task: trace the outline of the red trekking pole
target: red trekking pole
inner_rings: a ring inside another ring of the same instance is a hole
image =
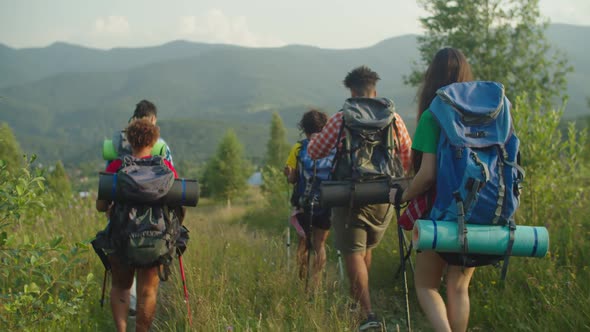
[[[185,300],[185,302],[187,306],[187,310],[189,321],[189,326],[192,327],[192,317],[190,307],[188,289],[187,291],[186,279],[182,257],[180,254],[178,257],[181,276],[182,281],[183,285]]]

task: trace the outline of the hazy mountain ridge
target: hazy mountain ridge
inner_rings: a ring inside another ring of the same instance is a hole
[[[237,134],[248,142],[265,141],[268,134],[265,129],[272,111],[279,111],[288,127],[293,128],[301,113],[309,107],[319,107],[331,113],[338,109],[347,95],[341,81],[348,70],[361,64],[367,64],[381,74],[378,94],[394,99],[398,110],[407,120],[413,120],[415,88],[404,86],[402,76],[410,73],[412,61],[418,58],[416,36],[408,35],[387,39],[369,48],[334,50],[302,45],[293,45],[277,48],[248,48],[236,46],[204,44],[179,41],[153,47],[128,49],[96,50],[60,43],[45,48],[16,50],[0,45],[0,71],[16,77],[8,80],[3,74],[0,81],[0,120],[10,123],[26,150],[39,152],[45,158],[73,160],[79,151],[90,151],[87,146],[99,146],[98,141],[126,123],[137,101],[144,98],[152,100],[158,105],[162,121],[178,124],[180,118],[194,130],[182,130],[182,136],[172,131],[166,139],[174,146],[174,140],[192,141],[195,150],[210,152],[217,142],[216,136],[206,141],[196,136],[199,131],[222,132],[228,127],[247,126]],[[590,27],[552,25],[546,35],[557,46],[567,52],[576,71],[569,78],[570,101],[565,116],[577,116],[587,112],[585,97],[590,95],[590,89],[583,79],[590,74],[590,63],[583,49],[585,37],[590,31]],[[261,156],[262,147],[258,144],[254,151],[246,150],[252,156]],[[196,160],[206,158],[207,154],[196,153],[186,158]],[[37,61],[36,67],[26,67]]]

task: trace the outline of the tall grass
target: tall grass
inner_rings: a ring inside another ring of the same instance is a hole
[[[191,240],[184,257],[192,321],[190,327],[177,262],[169,281],[161,283],[153,331],[354,331],[360,318],[347,309],[350,301],[346,282],[340,282],[336,269],[336,255],[328,238],[329,261],[323,284],[316,292],[305,293],[304,282],[298,279],[295,265],[295,235],[292,231],[291,266],[287,264],[285,238],[289,215],[288,188],[278,172],[270,170],[265,179],[267,183],[264,194],[256,190],[249,192],[246,199],[230,209],[206,200],[201,201],[198,208],[190,209],[185,223],[190,231]],[[527,175],[517,220],[519,224],[544,225],[549,229],[551,240],[550,254],[543,259],[511,258],[507,282],[500,283],[499,269],[492,267],[477,268],[471,286],[471,312],[470,331],[575,331],[590,330],[590,233],[589,168],[580,158],[588,147],[585,134],[572,130],[563,138],[558,129],[560,114],[535,112],[535,106],[515,103],[515,121],[522,143],[522,152]],[[1,269],[0,290],[0,330],[53,331],[114,331],[107,297],[105,308],[98,307],[104,269],[87,242],[106,224],[105,216],[95,211],[93,200],[73,200],[49,208],[46,212],[0,229],[9,235],[6,239],[0,238]],[[405,327],[402,285],[395,273],[399,263],[396,229],[393,223],[375,252],[370,277],[371,297],[375,311],[382,317],[389,332]],[[415,299],[410,273],[412,322],[415,331],[430,331]],[[34,286],[32,280],[45,280]]]

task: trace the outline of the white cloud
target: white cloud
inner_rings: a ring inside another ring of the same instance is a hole
[[[94,27],[93,31],[99,34],[103,34],[122,35],[130,33],[130,24],[125,16],[120,16],[112,15],[110,16],[97,18],[94,23]]]
[[[258,34],[252,31],[248,25],[247,19],[243,16],[231,17],[217,9],[211,9],[203,15],[197,16],[185,16],[180,18],[178,32],[184,38],[197,41],[207,42],[232,44],[255,47],[274,46],[281,46],[286,44],[279,39],[266,35]]]
[[[549,17],[552,22],[556,22],[581,25],[590,25],[590,1],[586,0],[579,1],[575,0],[564,0],[560,1],[548,0],[542,0],[539,5],[542,15]]]

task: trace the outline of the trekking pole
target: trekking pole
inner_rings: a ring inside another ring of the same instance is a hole
[[[103,280],[102,293],[100,301],[101,308],[105,307],[104,306],[105,292],[107,280],[108,275],[108,271],[109,270],[105,269],[104,276]]]
[[[291,244],[290,237],[290,220],[291,216],[289,212],[289,215],[287,219],[286,240],[286,247],[287,263],[287,267],[288,273],[290,270],[290,248]],[[288,207],[290,203],[289,194],[289,189],[288,191],[289,185],[289,180],[287,177],[287,196],[286,194],[288,205],[287,203]]]
[[[403,282],[403,286],[406,308],[406,315],[407,325],[408,331],[411,331],[410,313],[409,294],[407,282],[406,259],[406,254],[404,253],[405,241],[405,237],[403,232],[403,228],[401,226],[398,221],[398,237],[400,257],[400,266],[402,274]],[[400,210],[399,205],[395,207],[396,212],[396,216],[399,222],[400,214]]]
[[[312,268],[311,265],[311,251],[313,250],[312,237],[312,228],[311,224],[313,216],[312,212],[310,215],[309,219],[310,225],[308,229],[306,231],[306,239],[307,261],[307,269],[305,286],[305,290],[307,293],[308,289],[308,286]],[[312,205],[313,207],[313,202]]]
[[[342,255],[340,250],[337,250],[337,254],[339,278],[341,284],[343,283],[344,279],[344,269],[342,259]]]
[[[403,234],[404,240],[404,248],[405,256],[404,260],[408,263],[413,274],[415,273],[414,267],[411,258],[411,253],[413,248],[413,244],[412,242],[407,240],[405,233]],[[401,264],[396,272],[396,278],[400,276],[401,270]]]
[[[102,292],[100,302],[101,308],[104,306],[105,292],[108,275],[108,273],[111,269],[111,265],[109,260],[106,254],[99,243],[98,244],[97,238],[90,242],[93,248],[93,249],[101,261],[105,269],[105,273],[104,274]]]
[[[308,292],[308,287],[311,271],[311,252],[313,248],[312,237],[313,227],[312,222],[313,224],[313,217],[315,198],[312,194],[312,187],[317,175],[316,163],[314,160],[313,167],[313,176],[306,190],[309,201],[310,208],[309,215],[309,223],[308,228],[306,231],[306,238],[307,260],[307,273],[305,287],[305,291]]]
[[[187,287],[186,283],[186,279],[183,262],[182,257],[181,255],[178,255],[179,265],[181,276],[184,291],[185,301],[185,302],[187,306],[187,312],[189,320],[189,326],[192,327],[192,318],[189,300],[189,296]]]

